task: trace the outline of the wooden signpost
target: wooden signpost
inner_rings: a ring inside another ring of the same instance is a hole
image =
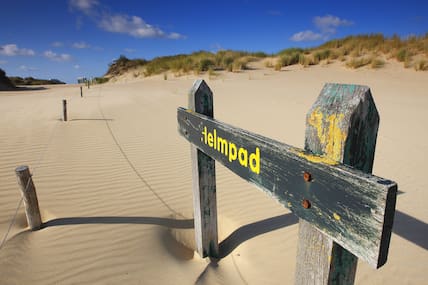
[[[203,80],[197,80],[189,95],[189,109],[178,108],[177,115],[179,133],[192,144],[193,182],[195,217],[195,231],[198,251],[201,256],[218,257],[218,252],[214,160],[219,162],[241,177],[267,193],[300,218],[300,236],[296,275],[302,275],[314,267],[321,267],[318,263],[322,259],[310,258],[315,254],[306,250],[314,241],[306,238],[310,231],[315,231],[331,243],[331,252],[326,252],[324,269],[327,277],[321,274],[312,274],[314,278],[300,278],[296,276],[296,284],[316,283],[323,284],[342,284],[353,283],[357,256],[376,268],[386,263],[394,215],[397,187],[396,183],[370,174],[373,161],[377,130],[378,117],[369,89],[363,86],[332,84],[326,84],[320,96],[308,115],[305,150],[300,149],[229,125],[213,119],[213,105],[212,92]],[[302,232],[304,226],[310,229]]]

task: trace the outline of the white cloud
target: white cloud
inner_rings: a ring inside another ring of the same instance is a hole
[[[99,27],[109,32],[127,34],[137,38],[153,38],[157,37],[162,38],[179,39],[184,37],[178,33],[174,33],[166,34],[165,32],[158,28],[146,23],[142,18],[136,16],[120,15],[118,14],[114,15],[108,14],[104,14],[101,19],[98,23]]]
[[[29,71],[35,71],[39,69],[34,67],[29,67],[25,65],[21,65],[19,68],[19,70],[26,71],[26,72]]]
[[[0,46],[0,55],[11,56],[23,55],[24,56],[34,56],[35,54],[35,52],[33,50],[24,48],[20,48],[15,44],[8,44],[6,45]]]
[[[314,41],[319,40],[323,38],[323,35],[319,33],[316,33],[310,30],[306,30],[306,31],[299,32],[294,34],[290,39],[291,40],[296,42],[305,41]]]
[[[5,60],[0,60],[0,64],[6,64],[8,62]]]
[[[184,39],[187,37],[178,33],[172,32],[174,33],[170,33],[167,37],[167,38],[172,39]]]
[[[64,44],[62,42],[56,41],[57,42],[53,42],[51,45],[54,47],[62,47]]]
[[[112,13],[108,7],[104,7],[96,0],[70,0],[70,7],[83,13],[97,23],[100,28],[108,32],[126,34],[138,38],[156,38],[179,39],[186,38],[177,32],[167,33],[161,29],[147,23],[140,17],[131,15]]]
[[[99,2],[96,0],[70,0],[70,6],[72,9],[76,9],[81,11],[85,13],[86,14],[90,14],[97,5],[99,5]]]
[[[77,64],[73,66],[75,69],[80,69],[80,65]]]
[[[90,48],[90,45],[82,41],[83,42],[77,42],[73,43],[72,47],[74,48],[81,49]]]
[[[136,50],[131,48],[125,48],[124,51],[128,53],[132,53],[136,52]]]
[[[44,52],[44,56],[49,59],[55,61],[61,62],[63,61],[67,61],[71,60],[71,55],[67,54],[58,54],[50,50]]]
[[[325,15],[327,16],[319,17],[321,16],[317,16],[312,20],[315,25],[322,33],[327,34],[332,34],[336,33],[336,29],[341,26],[348,26],[353,24],[353,22],[345,19],[341,19],[338,17],[330,15]]]
[[[299,42],[300,41],[315,41],[321,39],[326,40],[337,32],[337,28],[343,26],[349,26],[353,24],[353,22],[345,19],[342,19],[336,16],[330,15],[324,16],[317,16],[313,18],[313,23],[320,32],[315,32],[311,30],[307,30],[296,33],[291,36],[290,40]]]

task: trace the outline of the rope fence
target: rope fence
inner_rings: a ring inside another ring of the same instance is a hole
[[[162,198],[148,182],[138,170],[124,150],[113,131],[113,130],[105,116],[104,112],[102,108],[101,103],[99,98],[101,97],[102,86],[99,86],[98,91],[98,100],[97,100],[99,111],[102,117],[105,122],[107,129],[113,141],[117,147],[119,151],[127,163],[132,170],[139,179],[148,189],[172,214],[185,218],[183,215],[178,212]],[[47,153],[57,129],[60,122],[66,122],[66,108],[64,108],[64,99],[63,101],[63,109],[60,116],[61,120],[57,120],[51,132],[48,140],[38,159],[32,168],[32,172],[29,179],[26,183],[25,188],[22,189],[23,193],[27,192],[30,185],[33,181],[33,178],[36,172],[44,158]],[[3,248],[12,229],[16,222],[16,218],[24,200],[24,196],[21,196],[18,202],[9,224],[0,244],[0,251]],[[80,98],[83,98],[82,93]]]
[[[99,87],[98,98],[98,105],[100,113],[112,138],[115,144],[118,148],[123,157],[126,161],[129,166],[133,171],[139,179],[152,193],[172,214],[185,218],[184,216],[175,210],[160,196],[140,173],[125,152],[123,148],[120,144],[104,114],[100,101],[101,93],[102,86]]]
[[[35,164],[35,166],[32,171],[31,177],[30,178],[27,182],[24,190],[22,191],[27,192],[28,188],[32,181],[32,178],[37,169],[44,158],[51,143],[57,128],[59,121],[57,121],[54,126],[48,139],[48,141]],[[24,197],[22,195],[19,200],[18,204],[12,217],[6,232],[4,235],[2,240],[0,244],[0,251],[3,248],[9,235],[12,228],[16,221],[16,218],[23,201]]]

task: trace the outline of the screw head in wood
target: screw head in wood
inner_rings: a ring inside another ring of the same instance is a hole
[[[305,209],[309,209],[311,206],[311,204],[309,200],[305,199],[302,201],[302,205]]]
[[[303,175],[303,177],[306,182],[310,182],[312,179],[312,175],[308,172],[305,171]]]

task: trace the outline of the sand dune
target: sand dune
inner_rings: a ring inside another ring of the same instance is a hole
[[[217,178],[220,245],[224,257],[217,263],[202,259],[194,252],[190,158],[189,144],[177,134],[176,107],[187,105],[187,94],[196,76],[164,79],[160,77],[138,80],[124,78],[119,82],[85,88],[81,99],[78,85],[49,87],[45,90],[1,92],[0,99],[0,239],[5,235],[21,196],[14,174],[15,166],[27,164],[33,172],[45,228],[34,233],[28,230],[22,204],[5,243],[0,250],[0,284],[181,284],[293,284],[294,276],[298,225],[295,217],[270,198],[217,164]],[[261,69],[243,73],[225,74],[206,80],[214,93],[214,112],[217,119],[299,147],[303,147],[305,115],[326,82],[365,84],[371,87],[381,119],[373,174],[397,180],[401,193],[398,197],[396,221],[387,265],[376,271],[360,261],[355,284],[424,284],[428,261],[428,211],[424,204],[427,194],[424,187],[425,161],[428,155],[425,112],[428,107],[428,83],[426,73],[403,69],[392,62],[380,70],[347,70],[335,64],[304,69],[294,67],[282,72]],[[62,99],[68,99],[69,122],[61,122]]]

